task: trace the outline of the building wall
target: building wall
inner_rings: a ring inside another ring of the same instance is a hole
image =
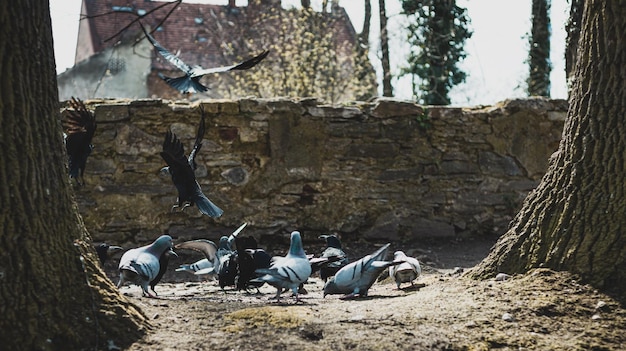
[[[66,100],[73,96],[83,98],[148,98],[147,78],[151,70],[151,56],[153,52],[153,47],[147,40],[143,40],[136,44],[134,40],[129,40],[111,48],[107,48],[102,52],[82,61],[69,70],[57,76],[59,95],[59,100]]]
[[[429,107],[387,99],[338,106],[320,105],[316,100],[258,99],[206,100],[201,102],[207,113],[207,128],[203,146],[196,159],[199,165],[197,178],[207,196],[226,212],[217,220],[200,215],[196,208],[189,208],[183,213],[169,211],[176,200],[176,191],[170,179],[159,177],[158,170],[165,165],[159,154],[166,130],[170,128],[181,138],[187,153],[192,146],[200,116],[198,103],[145,100],[87,101],[95,110],[98,127],[94,140],[95,148],[87,164],[86,177],[87,185],[76,190],[76,197],[86,225],[94,239],[120,244],[148,242],[166,231],[179,240],[202,237],[214,239],[245,222],[249,223],[246,232],[262,241],[286,238],[291,230],[300,229],[306,240],[314,240],[320,233],[337,232],[348,238],[376,241],[412,241],[427,238],[451,238],[502,234],[528,192],[537,185],[547,166],[550,155],[557,149],[567,109],[566,101],[539,99],[505,101],[497,105],[478,108]]]

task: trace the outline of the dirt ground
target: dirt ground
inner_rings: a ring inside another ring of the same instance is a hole
[[[303,303],[297,303],[286,292],[279,303],[269,299],[277,290],[266,285],[256,294],[219,289],[216,281],[204,280],[185,272],[173,272],[179,264],[193,262],[197,256],[182,257],[173,261],[163,282],[156,287],[160,299],[141,298],[141,290],[135,286],[122,287],[121,291],[142,309],[150,319],[153,328],[144,338],[131,345],[130,350],[427,350],[626,350],[626,311],[619,303],[589,286],[579,283],[571,274],[541,269],[500,281],[495,280],[477,281],[466,278],[461,274],[486,256],[493,240],[472,240],[420,245],[420,249],[408,247],[390,247],[389,259],[395,250],[401,249],[420,260],[425,271],[413,287],[405,283],[399,291],[389,277],[378,281],[370,290],[369,297],[351,300],[341,300],[339,295],[322,296],[323,282],[314,275],[305,286],[309,294],[301,296]],[[344,244],[346,252],[368,253],[376,248],[362,243]],[[109,349],[116,350],[115,340],[109,340]]]

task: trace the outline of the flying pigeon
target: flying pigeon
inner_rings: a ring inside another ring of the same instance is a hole
[[[166,251],[170,254],[177,255],[172,249],[173,246],[172,239],[169,235],[162,235],[151,244],[126,251],[121,257],[119,265],[120,278],[117,285],[119,289],[125,282],[130,282],[141,286],[144,296],[151,297],[156,297],[156,293],[150,292],[149,286],[157,277],[162,268],[160,258]]]
[[[208,258],[203,258],[191,264],[184,264],[179,266],[176,270],[178,272],[183,271],[192,273],[196,275],[211,274],[215,274],[214,268],[212,262],[207,259]]]
[[[348,264],[349,260],[342,248],[341,242],[335,233],[330,235],[323,235],[319,236],[320,239],[324,239],[327,244],[326,248],[322,253],[321,257],[340,257],[340,259],[330,263],[320,268],[320,278],[325,282],[332,276],[342,267]]]
[[[96,246],[95,245],[95,249],[102,266],[115,254],[118,252],[123,250],[123,248],[119,246],[113,246],[106,243],[102,243]]]
[[[269,50],[265,50],[258,55],[240,63],[232,65],[205,69],[199,66],[192,67],[181,60],[178,56],[171,53],[155,40],[153,36],[148,33],[142,24],[142,28],[147,38],[160,54],[173,65],[185,73],[184,76],[173,78],[165,76],[159,73],[159,75],[166,83],[184,94],[204,92],[209,89],[199,82],[204,75],[215,73],[220,73],[235,70],[246,70],[252,68],[260,62],[269,54]]]
[[[182,207],[181,211],[190,206],[197,205],[200,212],[214,218],[218,218],[223,214],[223,210],[218,207],[206,197],[196,179],[194,172],[196,168],[195,157],[202,145],[202,140],[205,130],[205,119],[203,107],[200,107],[202,114],[193,149],[188,158],[185,158],[183,145],[174,133],[168,129],[160,155],[164,159],[168,166],[162,168],[160,173],[171,175],[172,180],[178,192],[178,196],[177,203],[172,207],[172,211],[178,207]]]
[[[176,245],[176,249],[188,249],[200,252],[204,254],[206,259],[210,262],[213,267],[213,273],[217,273],[219,282],[221,289],[228,285],[234,285],[234,282],[236,274],[236,267],[231,266],[230,257],[237,253],[232,249],[232,245],[238,235],[248,224],[244,223],[239,227],[229,236],[223,236],[221,237],[218,245],[211,241],[206,239],[200,239],[184,242]]]
[[[403,251],[396,251],[394,254],[394,261],[404,261],[400,264],[395,266],[389,266],[389,274],[395,281],[397,285],[398,289],[400,289],[400,284],[410,282],[412,287],[414,286],[413,281],[418,278],[421,274],[421,268],[418,260],[412,257],[408,257]]]
[[[96,128],[95,115],[86,108],[83,102],[79,99],[72,97],[69,102],[71,109],[66,110],[67,116],[64,122],[65,131],[64,136],[65,146],[68,157],[69,175],[70,179],[75,179],[77,184],[81,186],[85,184],[83,176],[88,156],[90,155],[94,147],[92,141]]]
[[[368,291],[379,275],[379,274],[390,266],[399,264],[402,262],[390,261],[384,261],[390,242],[375,252],[347,265],[342,268],[324,284],[323,292],[324,297],[330,294],[345,294],[342,298],[350,298],[358,296],[367,296]]]

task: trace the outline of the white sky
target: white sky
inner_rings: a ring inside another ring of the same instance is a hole
[[[526,62],[528,53],[527,34],[530,30],[531,0],[457,0],[457,5],[468,9],[474,34],[466,43],[467,58],[461,65],[468,75],[466,83],[456,87],[451,93],[452,103],[456,105],[468,106],[493,104],[506,98],[525,97],[524,87],[528,69]],[[50,0],[55,53],[58,74],[73,66],[74,60],[81,0]],[[568,0],[552,0],[551,17],[552,32],[551,49],[552,70],[551,79],[551,94],[553,98],[566,98],[567,94],[564,69],[565,25],[569,11]],[[396,77],[406,56],[407,48],[402,28],[404,19],[398,15],[401,10],[400,0],[386,0],[386,8],[390,37],[390,50],[392,73]],[[370,57],[380,76],[378,6],[378,1],[372,1],[371,47],[372,51]],[[364,6],[363,0],[340,0],[339,4],[346,9],[358,33],[362,29]],[[412,95],[409,77],[394,79],[394,94],[397,98],[410,100]],[[183,0],[186,2],[227,4],[228,0]],[[301,0],[283,0],[283,6],[299,5]],[[247,0],[237,0],[236,5],[241,6],[247,5]],[[321,0],[312,0],[313,6],[321,6]]]

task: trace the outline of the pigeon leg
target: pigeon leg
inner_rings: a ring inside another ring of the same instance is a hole
[[[181,206],[177,205],[179,204],[175,204],[171,207],[171,211],[172,213],[175,212],[175,209]]]
[[[186,208],[191,206],[191,204],[189,203],[185,203],[182,207],[180,211],[180,212],[184,212],[184,211]]]

